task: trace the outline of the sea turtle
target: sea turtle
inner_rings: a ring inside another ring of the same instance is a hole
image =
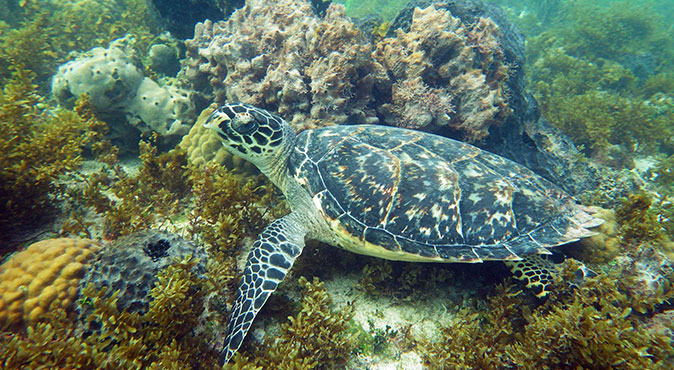
[[[601,222],[559,188],[521,165],[468,144],[424,132],[377,125],[340,125],[302,131],[299,135],[281,118],[265,110],[247,104],[237,103],[224,105],[214,111],[204,124],[215,131],[229,151],[255,164],[284,194],[293,212],[268,224],[257,238],[249,255],[228,326],[222,360],[226,363],[240,346],[256,315],[284,277],[302,251],[306,239],[318,240],[356,253],[401,261],[424,262],[480,262],[488,260],[520,261],[527,256],[550,254],[548,248],[571,242],[593,234],[588,228],[598,226]],[[534,268],[526,262],[510,264],[544,295],[546,270]]]

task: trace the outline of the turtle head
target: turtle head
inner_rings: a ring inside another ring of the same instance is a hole
[[[281,118],[263,109],[245,103],[233,103],[223,105],[215,110],[206,121],[205,126],[215,131],[227,149],[233,154],[241,157],[253,163],[263,172],[275,171],[276,167],[282,167],[280,161],[285,161],[294,142],[295,133],[291,126]]]

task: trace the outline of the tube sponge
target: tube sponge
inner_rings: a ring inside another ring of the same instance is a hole
[[[72,309],[72,303],[77,299],[79,282],[89,267],[89,262],[100,249],[99,245],[94,241],[87,239],[58,238],[45,240],[33,244],[24,250],[11,256],[0,268],[0,327],[19,327],[27,323],[33,323],[41,320],[53,302],[57,301],[59,306],[67,310]]]

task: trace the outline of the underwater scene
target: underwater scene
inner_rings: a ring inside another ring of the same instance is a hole
[[[674,0],[188,0],[0,0],[0,366],[4,369],[177,369],[280,370],[563,369],[673,369],[674,359]]]

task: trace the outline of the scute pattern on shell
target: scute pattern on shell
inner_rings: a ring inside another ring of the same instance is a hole
[[[454,261],[508,260],[532,253],[547,253],[547,248],[566,243],[587,235],[586,227],[595,226],[595,221],[578,206],[573,199],[557,187],[521,165],[461,142],[421,132],[381,126],[360,125],[328,127],[300,133],[289,164],[291,173],[314,197],[314,202],[327,220],[336,221],[344,237],[364,241],[393,252]]]

